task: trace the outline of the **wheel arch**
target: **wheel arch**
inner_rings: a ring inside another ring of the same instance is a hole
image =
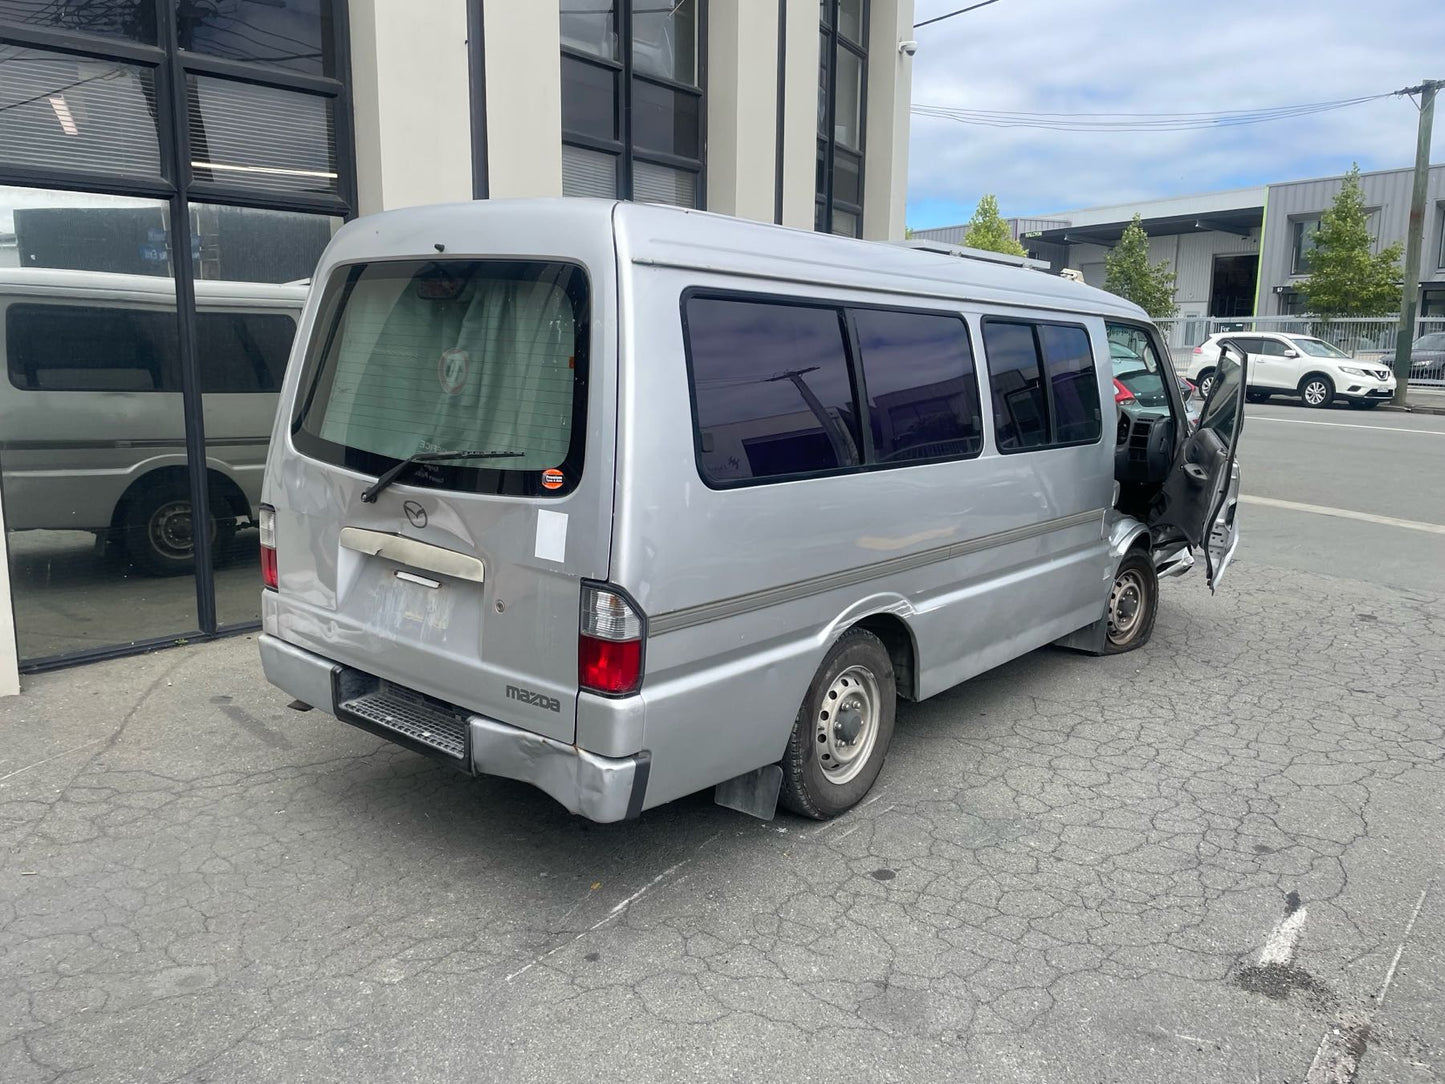
[[[152,469],[134,479],[123,492],[112,512],[110,526],[112,531],[123,529],[130,504],[151,488],[162,486],[180,488],[189,495],[189,470],[184,466],[172,464]],[[218,501],[224,500],[230,508],[232,517],[249,517],[253,514],[250,504],[239,484],[225,473],[213,467],[208,467],[208,485],[212,516],[216,517]]]

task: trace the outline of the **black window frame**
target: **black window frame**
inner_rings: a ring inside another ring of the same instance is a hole
[[[580,283],[581,299],[569,295],[576,323],[571,429],[567,454],[555,467],[563,473],[563,484],[551,489],[542,483],[549,468],[532,471],[509,471],[461,462],[428,464],[428,470],[435,472],[434,485],[415,472],[400,479],[401,484],[415,485],[445,493],[536,499],[563,498],[573,493],[581,482],[585,468],[589,401],[594,284],[586,266],[575,260],[442,257],[432,261],[419,257],[348,262],[334,267],[321,295],[287,428],[297,452],[319,462],[376,477],[402,462],[394,457],[336,444],[303,427],[319,394],[329,392],[335,371],[322,372],[322,360],[330,353],[346,303],[359,279],[368,267],[402,264],[543,264],[565,267],[574,273],[573,283]]]
[[[862,0],[860,40],[854,43],[837,29],[840,0],[822,0],[823,15],[820,19],[820,79],[826,84],[824,129],[818,132],[816,152],[822,168],[821,186],[815,193],[815,231],[833,233],[835,211],[853,215],[857,222],[857,233],[841,235],[863,237],[863,210],[866,193],[865,167],[867,147],[868,59],[868,43],[871,21],[871,1]],[[836,138],[837,92],[837,56],[840,49],[846,50],[859,60],[861,72],[859,91],[859,136],[856,150],[839,143]],[[858,174],[858,198],[856,203],[838,200],[834,191],[837,162],[840,155],[856,162]]]
[[[707,119],[707,28],[708,0],[696,0],[696,54],[694,60],[697,84],[691,85],[652,73],[636,72],[633,57],[633,0],[614,0],[619,59],[605,57],[561,44],[562,64],[571,62],[608,72],[615,85],[613,125],[613,138],[562,126],[562,145],[610,155],[615,160],[616,199],[635,200],[634,166],[638,162],[694,174],[696,187],[695,209],[706,209]],[[692,158],[640,147],[634,142],[632,121],[633,87],[636,81],[696,99],[698,114],[698,157]]]
[[[1099,392],[1100,432],[1094,439],[1059,441],[1055,439],[1056,411],[1053,382],[1049,379],[1043,341],[1037,329],[1044,326],[1062,327],[1082,331],[1089,345],[1089,354],[1097,393],[1100,377],[1099,360],[1092,336],[1087,325],[1065,320],[1024,316],[989,314],[980,319],[979,343],[982,348],[985,368],[989,375],[989,411],[993,421],[993,447],[1001,456],[1044,452],[1058,449],[1094,446],[1103,441],[1107,427],[1104,423],[1104,397]],[[988,359],[987,327],[992,324],[1007,324],[1030,327],[1039,368],[1038,373],[1044,395],[1045,417],[1048,427],[1047,440],[1041,444],[1006,449],[998,444],[998,417],[994,408],[993,387],[993,371]],[[1109,371],[1112,378],[1112,362]]]
[[[1322,219],[1321,213],[1296,216],[1289,219],[1291,234],[1291,256],[1290,275],[1296,277],[1309,275],[1310,271],[1308,264],[1309,253],[1313,251],[1313,246],[1306,252],[1305,243],[1308,234],[1319,229]]]
[[[155,175],[138,175],[98,168],[43,168],[0,161],[0,184],[16,187],[139,197],[162,201],[167,209],[168,244],[174,255],[192,252],[192,203],[331,216],[345,220],[356,218],[357,192],[349,0],[333,0],[330,28],[337,71],[331,77],[311,75],[260,61],[228,59],[180,49],[175,0],[152,0],[156,42],[145,43],[120,36],[0,19],[0,45],[46,50],[67,56],[121,62],[151,70],[155,88],[154,120],[160,149],[160,168]],[[321,97],[330,103],[335,152],[336,187],[333,193],[276,192],[193,178],[186,79],[193,74]],[[204,419],[205,390],[198,352],[194,260],[173,255],[172,263],[189,488],[194,519],[205,523],[212,503]],[[202,530],[194,538],[196,628],[175,630],[176,635],[84,650],[70,654],[21,661],[21,671],[35,672],[97,659],[124,656],[180,642],[254,630],[257,620],[222,625],[217,613],[212,539]]]
[[[968,318],[959,310],[868,302],[844,301],[834,298],[696,286],[683,289],[678,303],[689,399],[689,412],[694,454],[694,467],[701,482],[711,490],[724,491],[846,475],[907,470],[980,459],[988,445],[986,428],[981,430],[977,451],[922,459],[881,462],[876,459],[866,381],[857,329],[851,314],[855,311],[880,311],[894,314],[942,317],[959,322],[970,352],[974,396],[983,412],[983,386],[979,378],[980,356]],[[856,419],[859,427],[860,463],[816,471],[719,481],[709,477],[703,465],[703,448],[692,342],[687,307],[694,298],[831,310],[838,316]]]

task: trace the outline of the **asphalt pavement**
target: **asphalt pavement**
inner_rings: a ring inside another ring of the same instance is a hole
[[[1435,1082],[1445,1075],[1445,693],[1445,545],[1445,418],[1266,405],[1247,411],[1241,550],[1217,596],[1195,575],[1167,583],[1152,644],[1112,660],[1044,649],[930,701],[901,707],[893,752],[868,803],[835,822],[754,821],[695,796],[621,825],[591,826],[519,783],[465,779],[315,712],[297,714],[261,678],[253,640],[241,638],[25,679],[26,695],[0,704],[0,1081],[445,1081],[1126,1081]]]

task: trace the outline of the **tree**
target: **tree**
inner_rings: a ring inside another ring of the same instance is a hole
[[[1009,226],[1000,215],[996,197],[990,193],[981,197],[974,213],[968,223],[966,232],[962,242],[964,246],[989,251],[1021,256],[1027,255],[1026,249],[1012,238]]]
[[[1312,237],[1314,246],[1308,257],[1309,277],[1298,286],[1310,312],[1320,318],[1381,316],[1399,311],[1402,244],[1396,243],[1373,255],[1363,191],[1360,185],[1358,165],[1353,165],[1330,209],[1324,212]]]
[[[1145,310],[1152,318],[1159,319],[1175,316],[1179,308],[1175,302],[1176,274],[1168,268],[1167,260],[1152,265],[1149,260],[1149,239],[1141,224],[1141,216],[1136,213],[1116,246],[1105,258],[1106,275],[1104,289],[1133,302]]]

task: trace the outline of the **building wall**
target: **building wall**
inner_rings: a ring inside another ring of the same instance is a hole
[[[913,0],[871,0],[866,88],[863,237],[876,240],[901,240],[905,234],[907,158],[909,134],[912,58],[901,53],[899,43],[913,38]]]
[[[1215,231],[1150,238],[1150,260],[1155,263],[1164,262],[1176,275],[1176,299],[1181,315],[1207,315],[1213,282],[1214,257],[1221,255],[1242,255],[1257,254],[1259,250],[1258,231],[1251,231],[1249,237]],[[1109,250],[1104,245],[1069,245],[1068,265],[1082,271],[1087,283],[1102,288],[1105,276],[1104,260]]]
[[[1303,217],[1315,217],[1329,208],[1343,185],[1343,176],[1269,186],[1264,239],[1260,272],[1260,315],[1275,315],[1284,312],[1284,302],[1274,287],[1295,287],[1304,276],[1293,274],[1293,223]],[[1413,177],[1411,168],[1362,174],[1360,179],[1367,207],[1378,208],[1375,250],[1406,238]],[[1445,216],[1445,165],[1432,166],[1428,182],[1424,244],[1422,250],[1421,283],[1445,283],[1445,271],[1439,265],[1442,220]]]

